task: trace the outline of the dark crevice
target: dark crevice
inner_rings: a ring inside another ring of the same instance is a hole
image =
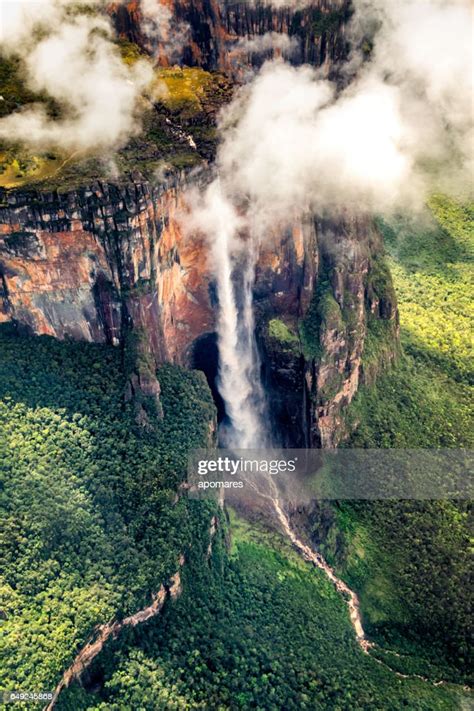
[[[205,375],[213,397],[217,410],[218,424],[224,420],[226,414],[224,402],[218,390],[217,384],[217,380],[219,365],[219,357],[216,333],[207,333],[195,340],[191,347],[190,360],[190,366],[195,369],[201,370]]]

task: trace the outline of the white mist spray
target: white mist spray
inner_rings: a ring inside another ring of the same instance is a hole
[[[207,195],[207,206],[213,217],[213,237],[211,251],[219,301],[217,323],[219,363],[218,389],[224,401],[228,420],[221,428],[221,440],[223,445],[240,449],[263,447],[267,442],[268,438],[264,424],[265,398],[260,379],[260,366],[255,338],[255,326],[253,312],[253,286],[255,274],[256,245],[251,238],[240,239],[238,235],[239,221],[234,209],[224,194],[218,180],[209,187]]]

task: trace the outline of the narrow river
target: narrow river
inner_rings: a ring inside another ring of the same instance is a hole
[[[270,493],[266,493],[256,486],[255,481],[247,481],[256,494],[270,503],[283,532],[303,558],[324,572],[333,584],[336,590],[343,596],[348,608],[351,622],[354,629],[357,641],[365,653],[374,645],[367,640],[363,627],[358,596],[347,584],[338,577],[333,569],[326,561],[322,555],[314,551],[299,538],[291,526],[289,518],[281,504],[276,485],[271,478],[267,477],[266,482],[269,486]]]
[[[288,517],[285,513],[280,504],[279,499],[276,497],[271,499],[278,520],[286,535],[290,540],[295,548],[299,551],[304,558],[325,572],[327,576],[331,581],[338,592],[342,594],[349,610],[350,617],[358,643],[365,652],[373,645],[367,640],[363,629],[358,596],[341,579],[337,577],[334,571],[320,554],[314,551],[300,540],[291,527]]]
[[[336,574],[334,570],[326,561],[322,555],[314,551],[299,538],[291,526],[289,517],[281,503],[276,486],[273,480],[267,477],[266,481],[269,485],[270,493],[266,493],[256,486],[254,480],[247,483],[253,488],[257,495],[269,502],[272,507],[282,531],[302,557],[316,567],[322,570],[333,584],[335,588],[342,596],[348,608],[351,623],[353,627],[357,641],[364,653],[368,654],[370,650],[378,647],[375,643],[368,640],[363,628],[359,599],[356,593],[342,580]],[[418,674],[404,674],[392,668],[389,664],[371,654],[373,660],[386,668],[400,678],[411,679],[418,679],[436,686],[451,684],[445,680],[432,680]],[[398,657],[402,655],[394,651],[383,649],[383,651],[388,652]],[[463,685],[463,691],[472,691],[471,687]],[[453,683],[452,686],[460,686]]]

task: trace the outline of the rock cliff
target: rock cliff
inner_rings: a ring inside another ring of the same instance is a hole
[[[179,361],[187,346],[198,334],[212,328],[212,313],[207,295],[205,257],[198,242],[183,239],[175,216],[182,203],[183,192],[171,183],[159,189],[152,188],[147,182],[132,182],[122,186],[100,183],[64,194],[11,191],[5,194],[6,204],[0,210],[1,229],[2,299],[1,320],[15,320],[37,333],[117,344],[123,341],[128,330],[146,332],[148,350],[158,363],[168,360]]]
[[[273,426],[285,446],[315,447],[332,447],[337,445],[345,434],[344,410],[357,391],[360,382],[373,380],[379,370],[395,357],[398,347],[398,314],[391,279],[384,262],[382,241],[372,219],[361,216],[342,215],[338,219],[318,220],[302,226],[300,242],[293,238],[290,252],[288,239],[283,241],[273,256],[273,264],[260,260],[257,277],[256,300],[259,314],[258,329],[266,389],[270,397]]]
[[[285,33],[292,41],[291,61],[296,64],[307,63],[318,65],[329,65],[344,58],[347,52],[347,44],[345,40],[345,28],[350,16],[350,0],[314,0],[311,5],[298,9],[288,6],[276,7],[266,2],[239,2],[212,0],[171,0],[167,5],[171,10],[173,21],[188,29],[182,36],[178,54],[174,56],[174,62],[201,67],[209,71],[218,70],[234,77],[242,74],[246,67],[260,65],[267,58],[280,55],[282,47],[269,47],[265,50],[256,52],[241,42],[241,39],[259,37],[271,32]],[[121,36],[148,49],[148,41],[141,28],[140,4],[135,0],[124,3],[110,3],[109,11]],[[165,37],[155,50],[160,63],[167,67],[170,63],[169,38]]]
[[[35,333],[122,345],[127,353],[133,343],[135,358],[131,365],[128,398],[139,392],[159,403],[159,386],[154,376],[155,365],[167,361],[193,366],[194,344],[215,331],[216,296],[213,278],[207,262],[206,245],[198,235],[185,237],[178,216],[185,209],[186,191],[192,181],[208,179],[204,174],[191,180],[182,175],[156,186],[139,179],[120,185],[98,183],[63,194],[34,191],[6,191],[0,197],[0,321],[12,321]],[[397,313],[389,277],[383,270],[380,239],[371,220],[345,216],[336,221],[296,221],[290,230],[277,228],[259,254],[255,293],[258,338],[274,424],[286,446],[334,446],[342,435],[344,406],[352,399],[364,370],[363,353],[368,341],[366,335],[373,322],[387,325],[391,341],[396,343]]]

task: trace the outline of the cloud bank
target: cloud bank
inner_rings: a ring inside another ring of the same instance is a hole
[[[60,119],[50,118],[42,105],[29,106],[0,120],[0,139],[41,148],[48,146],[69,150],[113,147],[126,141],[137,129],[137,104],[142,92],[152,79],[152,69],[146,61],[138,61],[132,66],[125,65],[113,40],[112,27],[107,17],[75,8],[68,0],[42,0],[34,2],[20,1],[4,3],[1,10],[0,49],[3,54],[20,57],[23,63],[27,85],[32,91],[45,93],[65,108]]]
[[[352,81],[342,91],[321,76],[317,69],[307,66],[295,68],[281,61],[267,62],[252,82],[241,90],[223,116],[221,125],[223,140],[217,159],[222,189],[234,204],[245,202],[252,221],[263,231],[277,219],[300,212],[348,209],[370,211],[388,211],[402,207],[415,208],[422,202],[427,192],[434,189],[457,191],[472,184],[473,169],[472,62],[472,16],[469,0],[355,0],[355,14],[349,34],[355,39],[372,30],[373,48],[369,61],[355,50],[351,62]]]
[[[268,32],[262,35],[254,35],[240,39],[236,46],[236,49],[253,54],[263,54],[271,51],[278,52],[287,57],[291,57],[299,48],[299,43],[296,37],[290,37],[286,33]]]

